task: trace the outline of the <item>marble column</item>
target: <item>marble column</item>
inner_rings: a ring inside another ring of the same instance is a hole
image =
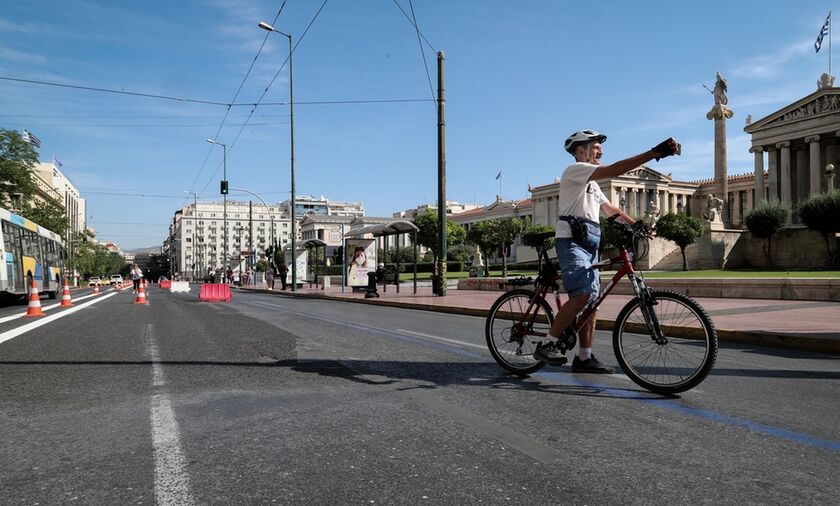
[[[820,135],[813,135],[805,138],[806,143],[809,143],[809,182],[810,182],[808,195],[814,195],[820,193],[821,185],[821,169],[822,165],[821,161],[820,140]]]
[[[752,209],[754,209],[762,204],[764,195],[764,151],[762,147],[759,146],[750,148],[750,152],[754,153],[754,175],[755,181],[754,185],[755,191],[755,196]]]
[[[638,219],[637,213],[638,207],[638,190],[634,188],[629,188],[628,191],[629,195],[628,200],[628,209],[627,214],[633,218]]]
[[[781,201],[783,205],[786,209],[790,210],[792,205],[791,192],[791,171],[790,144],[789,140],[776,144],[776,147],[780,149],[779,164],[779,180],[778,182],[780,187]],[[790,213],[788,218],[790,221]]]
[[[668,205],[667,212],[675,212],[676,209],[675,204],[675,194],[668,192],[667,193],[667,197]]]
[[[659,206],[660,216],[667,214],[669,212],[668,201],[668,192],[663,190],[659,190]]]
[[[688,215],[692,215],[691,205],[691,201],[692,197],[691,194],[685,194],[684,197],[684,213]]]
[[[712,109],[706,115],[708,120],[714,120],[714,158],[715,180],[715,196],[723,200],[724,203],[728,201],[727,147],[726,128],[726,120],[733,117],[733,111],[726,106],[727,100],[719,100],[716,94],[716,102]],[[722,218],[725,223],[731,222],[731,218],[728,214],[728,206],[724,204]],[[719,82],[723,79],[719,77]]]
[[[768,148],[768,200],[773,201],[780,201],[779,186],[779,165],[778,161],[779,155],[779,151],[774,148]]]

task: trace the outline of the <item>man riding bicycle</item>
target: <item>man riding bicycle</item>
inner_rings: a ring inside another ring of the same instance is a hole
[[[602,145],[606,140],[606,136],[589,129],[575,132],[565,142],[565,150],[575,158],[575,162],[566,168],[561,178],[559,188],[558,215],[555,230],[555,247],[562,275],[563,287],[570,299],[560,307],[549,333],[549,340],[540,344],[534,352],[534,358],[548,363],[561,365],[566,362],[564,355],[556,344],[557,337],[573,323],[575,318],[600,291],[600,272],[591,266],[598,261],[598,254],[601,232],[598,220],[600,211],[609,216],[618,214],[621,220],[631,225],[636,221],[610,202],[603,193],[595,180],[621,176],[647,162],[680,153],[680,145],[671,137],[644,153],[606,165],[601,165]],[[592,353],[596,319],[594,312],[580,330],[578,353],[572,364],[572,372],[580,372],[610,374],[614,371],[597,360]]]

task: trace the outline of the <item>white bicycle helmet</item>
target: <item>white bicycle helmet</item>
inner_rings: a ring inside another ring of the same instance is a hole
[[[603,143],[608,138],[594,130],[588,129],[583,129],[575,132],[565,140],[565,149],[569,154],[574,154],[574,150],[578,145],[596,141]]]

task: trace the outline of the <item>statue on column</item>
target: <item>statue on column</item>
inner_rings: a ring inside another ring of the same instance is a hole
[[[727,92],[728,88],[727,82],[718,71],[716,74],[716,82],[713,90],[710,90],[714,98],[715,105],[712,108],[707,114],[707,119],[731,119],[735,113],[727,106],[728,102]]]
[[[727,82],[721,75],[718,70],[716,73],[716,81],[713,93],[715,101],[715,104],[727,105],[728,101],[727,92],[728,87]]]

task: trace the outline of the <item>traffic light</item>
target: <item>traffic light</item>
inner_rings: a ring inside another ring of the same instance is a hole
[[[223,180],[221,183],[220,189],[222,195],[226,195],[229,193],[228,190],[228,181]]]

